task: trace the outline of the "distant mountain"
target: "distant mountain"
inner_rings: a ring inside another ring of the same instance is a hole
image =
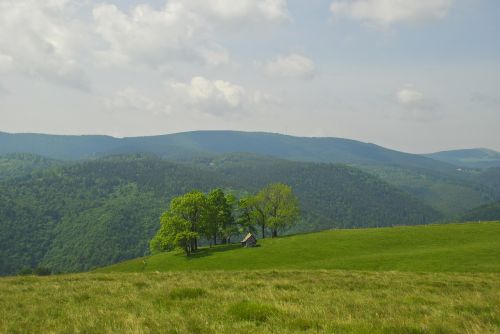
[[[423,224],[436,221],[442,217],[439,213],[411,196],[369,174],[348,166],[317,163],[296,162],[246,154],[235,154],[204,161],[203,159],[193,165],[173,163],[150,156],[137,155],[108,157],[89,161],[73,162],[37,170],[20,178],[12,178],[0,181],[0,274],[13,274],[25,266],[32,267],[42,264],[58,271],[79,271],[144,255],[148,252],[148,242],[159,226],[159,218],[172,197],[196,189],[204,191],[220,186],[237,194],[256,191],[267,183],[282,182],[290,184],[299,198],[303,218],[294,231],[311,231],[339,227],[357,227]]]
[[[193,163],[219,159],[227,154],[244,153],[255,154],[302,162],[341,163],[360,168],[403,190],[435,208],[452,220],[457,218],[467,210],[497,200],[493,184],[500,182],[500,175],[493,173],[476,178],[478,172],[441,161],[429,157],[390,150],[374,144],[339,138],[319,138],[297,137],[278,134],[257,132],[217,131],[194,131],[167,135],[143,137],[117,138],[106,136],[66,136],[31,134],[14,134],[0,133],[0,154],[15,152],[25,152],[38,154],[55,159],[68,160],[92,159],[114,154],[152,154],[173,162]]]
[[[489,149],[480,148],[476,149],[467,149],[444,151],[425,155],[429,158],[452,164],[457,166],[471,168],[479,168],[500,167],[500,153]]]
[[[290,160],[317,162],[340,163],[363,165],[384,165],[414,167],[445,171],[455,170],[454,166],[423,156],[395,151],[373,144],[338,138],[321,138],[297,137],[278,134],[257,132],[217,131],[197,131],[158,136],[121,138],[116,138],[105,136],[70,136],[31,134],[14,134],[0,133],[0,154],[21,152],[37,154],[55,159],[72,160],[116,154],[145,153],[151,153],[167,159],[183,160],[194,157],[230,153],[252,153],[277,157]]]

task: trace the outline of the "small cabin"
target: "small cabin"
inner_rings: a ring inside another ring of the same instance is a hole
[[[257,239],[255,237],[252,233],[248,233],[241,242],[241,246],[244,247],[255,247],[257,243]]]

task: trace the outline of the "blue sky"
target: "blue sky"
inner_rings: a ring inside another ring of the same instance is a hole
[[[500,23],[500,2],[493,0],[230,0],[107,1],[35,0],[0,0],[0,131],[70,134],[107,134],[117,136],[150,135],[202,129],[225,129],[278,132],[303,136],[328,136],[352,138],[410,152],[428,152],[458,148],[485,147],[500,150]]]

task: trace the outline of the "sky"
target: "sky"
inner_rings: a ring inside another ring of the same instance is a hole
[[[483,147],[500,150],[500,0],[152,0],[95,1],[91,0],[0,0],[0,131],[63,134],[105,134],[119,137],[152,135],[197,130],[232,130],[278,132],[293,135],[350,138],[408,152],[425,153],[449,149]]]

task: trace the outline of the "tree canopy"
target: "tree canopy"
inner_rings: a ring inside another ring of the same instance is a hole
[[[183,249],[187,256],[198,249],[198,239],[202,236],[211,244],[217,244],[218,239],[221,243],[229,242],[232,235],[254,230],[256,225],[262,228],[262,237],[265,237],[265,228],[271,229],[273,237],[277,236],[279,230],[284,230],[298,221],[299,215],[298,199],[294,195],[290,186],[280,183],[268,185],[256,194],[242,198],[237,202],[233,195],[224,193],[222,189],[216,188],[205,194],[199,191],[192,191],[172,199],[169,210],[164,213],[160,221],[160,228],[149,244],[152,252],[169,251],[178,248]]]

